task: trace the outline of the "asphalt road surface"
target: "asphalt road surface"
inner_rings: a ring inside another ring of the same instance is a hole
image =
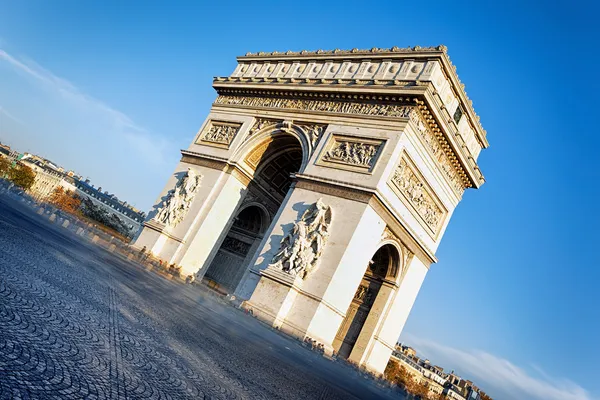
[[[43,220],[27,208],[4,197],[0,197],[0,399],[142,399],[350,399],[401,398],[399,394],[383,389],[346,366],[328,360],[270,329],[199,288],[172,282],[125,261]]]

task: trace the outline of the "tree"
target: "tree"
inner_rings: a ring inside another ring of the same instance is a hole
[[[429,385],[425,382],[417,383],[416,381],[413,385],[412,390],[410,390],[414,395],[424,400],[430,398],[430,396]]]
[[[389,360],[389,361],[384,372],[384,375],[386,379],[390,381],[394,381],[394,379],[399,373],[399,365],[396,361],[392,360]]]
[[[81,202],[80,198],[75,194],[74,194],[69,191],[65,191],[62,186],[57,186],[54,190],[49,199],[49,203],[64,211],[72,214],[76,214],[80,208]]]
[[[4,157],[0,156],[0,178],[4,178],[7,174],[9,172],[11,164],[9,160]]]
[[[123,220],[113,213],[109,213],[106,208],[96,205],[89,197],[82,199],[81,205],[81,209],[84,215],[114,230],[127,237],[131,237],[133,233]]]
[[[385,378],[412,393],[413,393],[415,382],[412,376],[404,366],[400,366],[399,363],[393,360],[390,360],[384,372]]]
[[[25,190],[29,190],[34,183],[35,177],[35,172],[29,167],[25,165],[21,164],[17,164],[17,166],[9,170],[9,178],[15,185],[19,186]]]

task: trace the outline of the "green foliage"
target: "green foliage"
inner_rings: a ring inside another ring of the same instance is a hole
[[[10,169],[11,164],[9,160],[7,158],[0,156],[0,178],[1,178],[5,177]]]
[[[29,167],[22,164],[18,164],[14,168],[10,169],[8,174],[9,180],[13,182],[15,185],[19,186],[25,190],[29,190],[34,183],[35,177],[35,172]]]
[[[73,214],[77,214],[79,210],[81,203],[80,197],[69,191],[65,191],[62,186],[57,186],[54,190],[49,199],[49,202],[58,208],[66,212]]]
[[[400,366],[398,362],[390,360],[384,372],[385,378],[399,386],[419,399],[426,400],[445,400],[448,398],[443,395],[438,395],[430,391],[429,386],[425,381],[420,383],[414,379],[410,372],[404,366]]]
[[[93,203],[94,202],[88,197],[81,200],[81,210],[84,215],[114,230],[125,236],[130,237],[134,234],[119,217],[113,213],[111,213],[104,208]]]

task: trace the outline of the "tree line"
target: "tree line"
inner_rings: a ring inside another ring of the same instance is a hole
[[[36,174],[30,167],[18,162],[13,166],[12,162],[4,157],[0,157],[0,178],[5,178],[12,182],[15,185],[26,191],[30,189],[34,183]]]
[[[89,197],[81,197],[72,191],[66,190],[61,186],[57,186],[47,200],[48,203],[63,211],[71,214],[79,218],[90,219],[97,222],[124,237],[131,237],[133,233],[123,220],[103,207],[95,204]],[[4,178],[26,191],[30,190],[34,183],[36,175],[32,168],[19,162],[13,164],[10,160],[0,156],[0,178]]]
[[[60,185],[54,189],[48,200],[49,203],[62,210],[78,217],[85,217],[93,220],[113,230],[126,237],[130,237],[133,233],[123,220],[113,213],[109,212],[106,208],[95,204],[89,197],[82,197],[70,191],[66,190]]]

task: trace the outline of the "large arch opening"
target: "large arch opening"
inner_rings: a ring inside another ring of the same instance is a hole
[[[299,172],[302,164],[303,152],[300,142],[293,136],[286,134],[280,134],[271,138],[256,146],[253,150],[249,152],[244,161],[244,167],[251,171],[253,178],[249,185],[249,190],[255,194],[262,192],[262,196],[273,197],[273,200],[280,205],[288,190],[291,184],[291,174]]]
[[[242,279],[270,223],[274,213],[266,210],[275,210],[280,207],[292,183],[292,174],[298,172],[302,166],[303,154],[300,142],[293,136],[286,134],[280,134],[270,138],[256,146],[245,157],[241,166],[247,174],[252,177],[246,189],[245,198],[241,200],[238,210],[228,225],[217,250],[204,276],[204,280],[212,287],[224,293],[233,293]]]
[[[384,280],[393,280],[399,269],[400,258],[398,250],[392,244],[386,244],[378,249],[372,258],[369,262],[360,284],[357,289],[343,321],[334,340],[333,346],[338,355],[343,358],[349,358],[359,337],[364,330],[369,330],[373,331],[375,327],[365,326],[373,305],[379,293]]]

